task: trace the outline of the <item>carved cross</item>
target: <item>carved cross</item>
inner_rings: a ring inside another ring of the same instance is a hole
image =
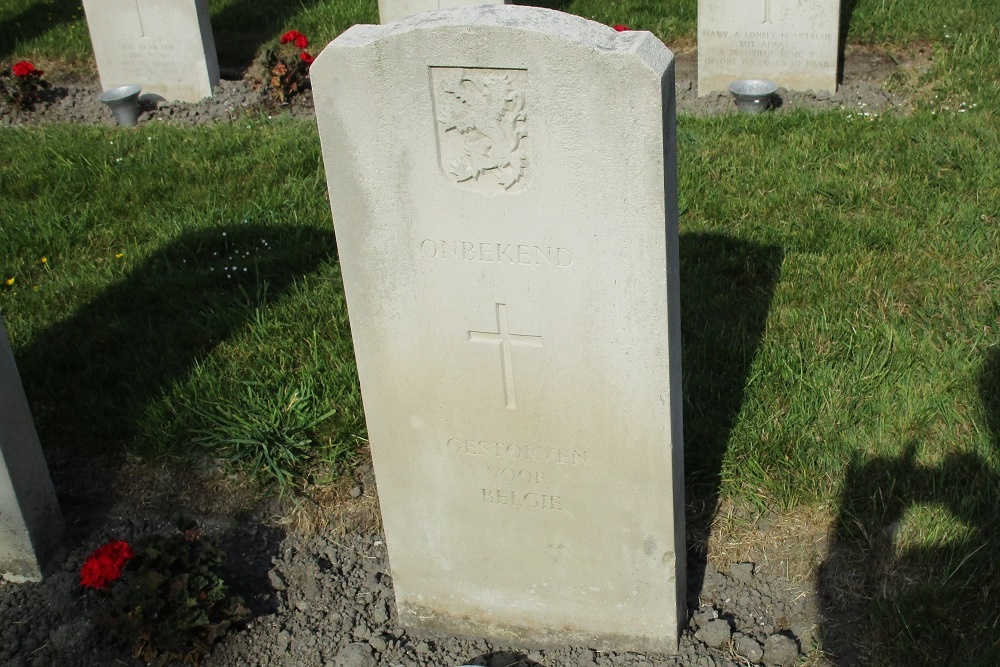
[[[141,9],[139,4],[139,0],[134,0],[140,31],[140,38],[144,38],[146,37],[144,29],[144,25],[143,20]]]
[[[505,401],[506,407],[513,410],[517,409],[514,384],[514,374],[512,354],[512,346],[542,348],[542,338],[539,336],[510,333],[507,312],[506,304],[496,303],[497,332],[468,331],[469,342],[494,344],[498,346],[500,351]]]

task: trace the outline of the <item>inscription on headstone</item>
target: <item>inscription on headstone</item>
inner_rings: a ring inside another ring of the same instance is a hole
[[[167,100],[195,102],[212,95],[212,89],[220,79],[214,39],[210,23],[207,0],[83,0],[102,86],[105,90],[126,84],[139,84],[143,89],[143,93]]]
[[[484,6],[423,13],[385,26],[354,26],[329,45],[311,68],[315,102],[399,616],[412,633],[466,634],[537,646],[572,643],[608,649],[674,651],[684,614],[684,542],[673,57],[649,32],[624,32],[552,10],[513,6]]]
[[[731,82],[743,79],[765,79],[793,90],[836,90],[840,0],[698,0],[698,23],[699,94],[704,95],[714,91],[725,91]]]

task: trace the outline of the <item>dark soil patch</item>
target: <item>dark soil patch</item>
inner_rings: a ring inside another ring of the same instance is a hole
[[[197,520],[209,538],[229,554],[222,575],[254,612],[250,624],[227,635],[201,663],[210,667],[286,666],[305,667],[434,667],[456,665],[568,667],[647,667],[672,665],[741,666],[749,664],[782,664],[801,655],[819,656],[816,595],[753,563],[735,563],[720,571],[693,554],[688,594],[691,617],[676,656],[599,652],[585,646],[568,646],[553,650],[495,644],[483,639],[410,636],[396,619],[392,582],[384,538],[375,518],[375,486],[370,465],[361,466],[352,480],[345,480],[334,509],[324,514],[334,525],[306,531],[282,527],[280,518],[296,513],[289,502],[253,503],[253,495],[214,468],[200,474],[140,465],[125,465],[115,473],[113,465],[53,457],[52,472],[68,526],[65,555],[57,572],[40,584],[0,583],[0,665],[11,667],[141,665],[129,656],[128,647],[111,645],[90,620],[102,606],[102,596],[79,587],[79,569],[89,552],[112,538],[134,542],[148,533],[172,534],[174,517],[181,515]]]
[[[896,83],[909,80],[927,68],[930,61],[928,47],[918,45],[907,48],[887,48],[871,46],[849,46],[845,55],[841,82],[837,91],[789,91],[782,88],[777,92],[776,113],[786,113],[800,109],[817,111],[841,109],[865,115],[888,113],[908,113],[912,102]],[[143,104],[138,123],[167,122],[191,125],[233,121],[249,113],[287,114],[297,118],[313,118],[312,96],[309,91],[294,98],[286,105],[276,105],[268,97],[266,88],[235,70],[226,71],[213,97],[194,104],[177,103]],[[25,112],[0,109],[0,125],[36,125],[54,122],[115,125],[111,112],[96,99],[101,90],[99,82],[94,79],[56,81],[34,111]],[[736,113],[735,104],[727,91],[697,97],[697,52],[691,47],[680,47],[676,53],[676,75],[677,111],[682,114],[709,115]]]

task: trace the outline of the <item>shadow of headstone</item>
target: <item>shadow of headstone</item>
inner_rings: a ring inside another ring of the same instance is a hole
[[[1000,665],[1000,477],[995,467],[971,452],[952,451],[933,464],[918,461],[919,442],[910,441],[899,457],[855,455],[847,465],[839,506],[839,514],[832,529],[830,554],[821,569],[818,588],[823,611],[821,632],[824,648],[833,664],[843,667],[861,664],[903,665],[922,664]],[[995,453],[1000,445],[1000,348],[993,347],[987,356],[980,379],[980,394]],[[926,546],[912,547],[900,542],[910,512],[920,510],[945,511],[963,526],[955,535],[936,535],[925,517],[920,540]]]
[[[188,373],[193,364],[207,357],[218,344],[245,327],[257,309],[279,301],[299,277],[313,272],[336,254],[333,233],[304,228],[285,228],[247,223],[215,227],[186,233],[153,254],[73,314],[42,331],[31,342],[14,350],[42,443],[50,460],[55,486],[68,521],[75,510],[89,514],[103,497],[109,502],[116,475],[100,466],[118,458],[124,447],[133,443],[146,406]]]
[[[514,4],[552,9],[565,12],[571,3],[571,0],[528,0],[526,1],[520,1]]]
[[[501,651],[483,654],[469,660],[466,664],[478,667],[544,667],[546,666],[528,658],[526,654],[510,651]]]
[[[294,16],[307,10],[315,4],[317,0],[300,0],[293,7],[285,3],[275,2],[260,2],[256,0],[240,0],[229,4],[219,12],[213,12],[211,19],[220,67],[226,70],[246,70],[251,64],[259,48],[273,39],[288,23]],[[310,44],[310,52],[316,55],[326,44]],[[374,19],[377,24],[377,12]]]
[[[855,8],[857,4],[857,0],[841,0],[840,9],[840,22],[838,34],[837,67],[837,81],[838,85],[842,84],[844,80],[846,49],[847,37]]]
[[[45,2],[40,0],[20,12],[0,21],[0,61],[14,55],[18,43],[28,42],[47,33],[58,25],[75,21],[82,15],[82,8],[79,0],[52,0]]]
[[[684,401],[685,480],[688,509],[688,591],[696,596],[701,587],[706,560],[709,530],[719,496],[722,463],[727,449],[730,432],[743,402],[746,380],[763,337],[768,313],[783,261],[783,251],[777,246],[756,244],[717,234],[687,233],[680,236],[680,263],[683,391]]]

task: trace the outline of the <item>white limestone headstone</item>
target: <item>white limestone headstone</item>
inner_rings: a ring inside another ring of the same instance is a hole
[[[331,43],[312,67],[315,103],[399,617],[416,634],[462,634],[533,645],[576,644],[622,650],[675,651],[684,614],[685,564],[673,56],[652,33],[625,32],[545,8],[484,6],[428,12],[385,26],[354,26]]]
[[[841,0],[698,0],[698,84],[699,96],[716,91],[726,91],[731,82],[744,79],[765,79],[792,90],[836,90]]]
[[[39,581],[51,566],[62,538],[63,520],[17,370],[4,323],[0,316],[0,576],[13,581]]]
[[[170,101],[195,102],[212,95],[213,87],[219,83],[219,69],[207,0],[83,0],[84,6],[102,86],[105,90],[128,84],[140,84],[143,96]]]
[[[510,4],[511,0],[378,0],[380,21],[384,24],[405,18],[421,12],[447,8],[493,4]]]

